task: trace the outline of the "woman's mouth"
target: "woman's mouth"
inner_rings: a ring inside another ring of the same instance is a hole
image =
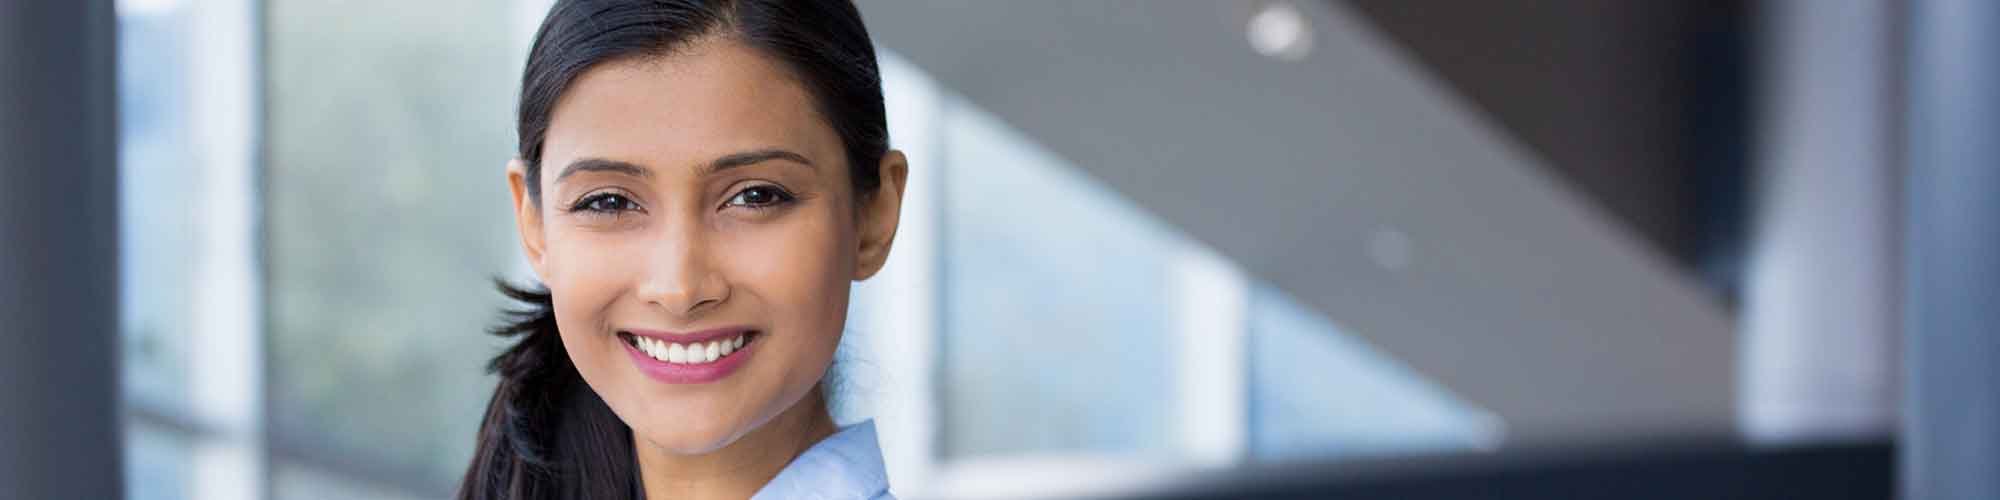
[[[732,336],[720,339],[701,342],[679,343],[652,337],[635,335],[628,332],[620,332],[618,336],[629,345],[656,360],[676,364],[697,364],[712,363],[728,356],[742,348],[756,335],[756,331],[743,331]]]
[[[619,331],[617,335],[641,372],[659,381],[672,384],[702,384],[718,381],[735,372],[756,350],[763,332],[746,328],[736,328],[687,334],[635,331]]]

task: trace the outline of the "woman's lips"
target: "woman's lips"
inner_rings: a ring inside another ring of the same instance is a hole
[[[756,349],[761,332],[739,327],[684,333],[641,330],[620,331],[617,336],[640,370],[656,380],[674,384],[699,384],[717,381],[732,373],[745,362]]]

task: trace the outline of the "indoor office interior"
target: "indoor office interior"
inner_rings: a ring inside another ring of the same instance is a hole
[[[1058,1],[856,0],[877,49],[892,146],[909,155],[909,178],[896,245],[882,274],[856,285],[831,389],[836,421],[875,419],[893,491],[901,498],[2000,499],[2000,167],[2000,2],[1965,0],[1482,1],[1398,0]],[[495,382],[485,365],[505,344],[487,333],[508,303],[491,280],[529,281],[502,171],[515,149],[515,106],[528,45],[553,0],[0,0],[0,316],[0,498],[253,499],[452,499]]]

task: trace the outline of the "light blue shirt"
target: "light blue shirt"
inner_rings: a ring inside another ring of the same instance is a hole
[[[792,461],[775,477],[753,496],[752,500],[814,499],[819,500],[895,500],[889,491],[886,472],[873,421],[868,420],[844,428],[813,446]]]

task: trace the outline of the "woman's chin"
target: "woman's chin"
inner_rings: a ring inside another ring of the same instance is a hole
[[[648,428],[636,428],[635,436],[643,443],[648,444],[674,455],[704,455],[723,448],[734,442],[739,436],[728,426],[711,424],[694,426],[688,426],[683,422],[658,422]]]

